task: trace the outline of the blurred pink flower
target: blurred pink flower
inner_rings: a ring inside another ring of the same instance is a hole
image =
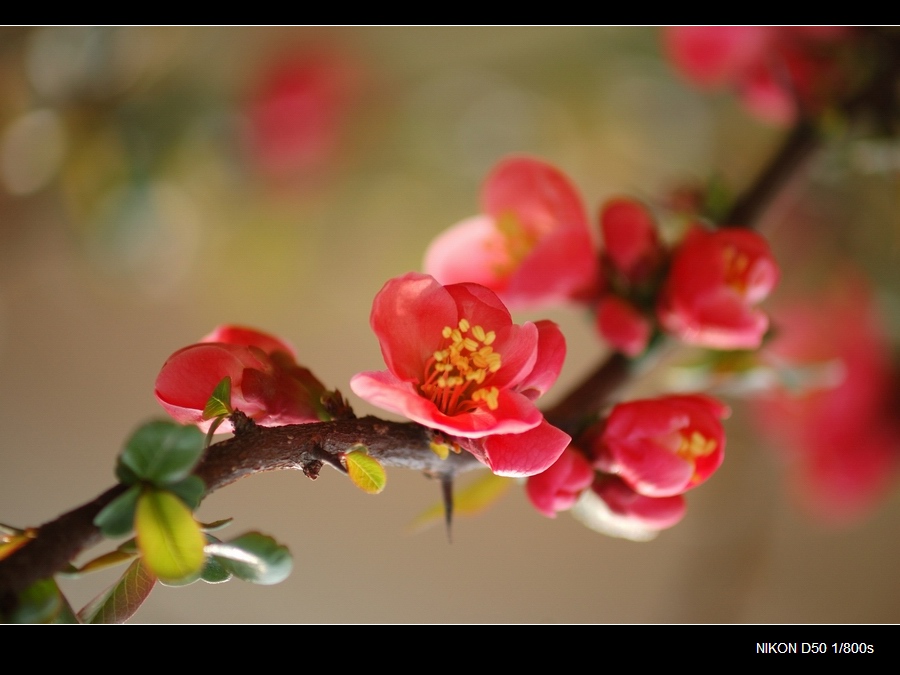
[[[627,197],[617,197],[609,200],[601,207],[599,220],[602,240],[602,268],[605,282],[595,309],[595,325],[600,336],[615,349],[630,357],[637,357],[645,351],[655,327],[655,318],[647,301],[658,292],[659,279],[667,254],[660,241],[654,216],[641,202]]]
[[[721,420],[730,414],[728,407],[715,399],[701,394],[683,394],[636,400],[618,404],[611,411],[600,434],[594,443],[594,466],[603,472],[617,475],[638,493],[650,497],[665,497],[680,494],[704,482],[721,464],[724,458],[725,438]]]
[[[613,347],[631,358],[640,355],[647,347],[653,328],[649,318],[629,302],[613,294],[607,294],[599,301],[596,312],[596,324],[599,334]]]
[[[231,378],[231,406],[265,427],[300,423],[317,422],[328,417],[323,408],[322,398],[326,390],[310,371],[296,364],[294,350],[280,339],[253,329],[236,326],[220,326],[198,343],[178,350],[166,360],[156,380],[155,396],[169,415],[182,424],[195,424],[207,432],[213,421],[202,417],[207,402],[220,381],[227,376]],[[216,429],[221,433],[233,430],[230,421],[226,421]]]
[[[780,385],[752,400],[759,430],[776,446],[789,466],[795,494],[804,509],[824,522],[835,525],[856,523],[871,512],[895,482],[900,462],[900,422],[896,413],[897,377],[893,369],[890,342],[867,283],[857,273],[838,272],[839,283],[815,298],[807,297],[783,303],[772,312],[776,328],[774,339],[766,345],[759,357],[783,374]]]
[[[766,314],[756,308],[757,304],[767,297],[779,280],[779,271],[766,240],[755,232],[740,227],[707,231],[695,224],[673,253],[669,273],[657,301],[657,314],[662,327],[688,344],[717,349],[754,349],[759,347],[769,324]]]
[[[847,42],[853,29],[842,26],[672,26],[664,29],[663,40],[665,51],[671,63],[683,76],[701,88],[717,88],[730,87],[736,90],[746,108],[758,118],[773,124],[788,124],[794,122],[799,114],[817,113],[827,104],[840,85],[840,76],[834,48]]]
[[[527,497],[535,508],[547,517],[554,518],[557,512],[570,509],[578,499],[582,491],[590,486],[594,479],[595,473],[590,463],[579,449],[569,446],[551,467],[540,473],[529,477],[525,488]]]
[[[333,165],[339,153],[348,115],[359,94],[360,86],[360,68],[347,55],[333,47],[317,47],[288,52],[267,64],[259,74],[244,110],[246,116],[245,145],[254,164],[264,175],[277,181],[296,179],[318,179],[322,173]]]
[[[482,194],[483,214],[463,221],[442,233],[427,248],[423,269],[442,283],[474,282],[492,289],[512,309],[532,308],[560,302],[580,301],[595,294],[598,281],[598,260],[585,209],[580,196],[567,177],[553,165],[528,157],[512,157],[499,162],[487,177]]]
[[[460,439],[460,444],[499,475],[526,476],[545,470],[557,460],[571,438],[547,423],[533,402],[557,380],[565,355],[565,341],[557,325],[547,320],[514,325],[508,310],[493,291],[480,285],[469,283],[442,285],[429,275],[410,273],[388,281],[374,299],[370,322],[380,344],[387,371],[357,373],[350,382],[354,392],[369,403]]]
[[[635,199],[624,197],[616,197],[605,202],[600,211],[600,224],[603,246],[603,253],[609,262],[608,275],[619,274],[628,285],[637,286],[646,282],[654,276],[663,261],[664,251],[659,238],[655,218],[645,206]]]

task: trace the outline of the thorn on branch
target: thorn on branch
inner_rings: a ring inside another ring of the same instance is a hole
[[[340,391],[336,389],[322,398],[322,403],[327,413],[335,420],[342,420],[355,419],[356,416],[347,399],[343,397]]]
[[[449,473],[445,473],[440,476],[441,482],[445,521],[448,543],[452,543],[452,531],[451,531],[453,511],[453,475]]]
[[[237,436],[250,433],[257,429],[258,425],[242,411],[238,410],[234,410],[229,417],[230,420],[234,428],[234,434]]]
[[[313,480],[317,479],[320,471],[323,465],[323,462],[318,460],[313,460],[301,466],[303,472],[309,479]]]

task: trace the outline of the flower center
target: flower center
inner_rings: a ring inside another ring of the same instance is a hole
[[[496,227],[503,238],[503,251],[506,257],[503,261],[495,265],[494,271],[497,276],[504,277],[515,271],[534,248],[541,237],[541,233],[526,229],[513,212],[505,212],[496,219]]]
[[[711,454],[716,450],[717,444],[716,440],[711,438],[707,438],[696,430],[691,432],[689,436],[686,434],[680,434],[680,441],[676,453],[685,459],[692,460],[697,457]]]
[[[497,372],[501,365],[501,357],[491,346],[496,338],[495,331],[485,331],[481,325],[471,326],[469,321],[463,317],[458,323],[457,327],[445,326],[441,333],[446,342],[444,348],[433,353],[426,364],[426,381],[419,387],[423,394],[436,404],[443,413],[450,415],[472,411],[485,404],[490,410],[497,410],[499,390],[494,386],[482,386],[490,374]]]
[[[748,283],[747,277],[750,264],[750,258],[746,254],[739,251],[732,246],[728,246],[723,252],[725,268],[725,283],[733,288],[741,295],[746,295]]]

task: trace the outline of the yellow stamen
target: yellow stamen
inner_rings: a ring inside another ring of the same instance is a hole
[[[498,387],[482,386],[490,375],[498,371],[502,363],[501,355],[490,346],[496,339],[495,331],[487,331],[480,325],[472,326],[469,320],[463,318],[458,321],[457,327],[445,326],[440,333],[447,342],[443,349],[434,350],[426,366],[426,378],[420,389],[424,395],[431,399],[444,414],[452,415],[471,411],[485,405],[492,410],[497,410],[499,393]]]

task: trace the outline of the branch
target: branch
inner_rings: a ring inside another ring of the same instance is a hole
[[[432,430],[417,424],[387,421],[371,416],[333,421],[272,427],[258,426],[242,413],[236,412],[232,417],[235,427],[235,436],[209,446],[194,471],[206,484],[206,496],[244,477],[258,473],[283,470],[300,470],[311,479],[315,479],[323,465],[327,464],[343,472],[339,456],[360,444],[365,445],[369,454],[386,466],[418,470],[447,484],[459,473],[485,467],[470,453],[451,454],[443,461],[431,449],[431,441],[442,438]],[[34,583],[64,570],[84,550],[100,543],[102,536],[93,522],[97,514],[127,488],[119,483],[95,499],[41,526],[36,537],[9,557],[0,561],[0,613],[5,614],[15,609],[18,594]]]

